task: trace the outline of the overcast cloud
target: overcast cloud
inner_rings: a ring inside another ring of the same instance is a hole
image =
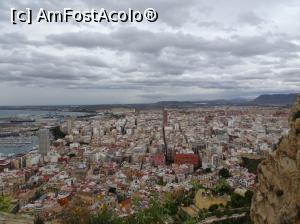
[[[73,104],[131,103],[154,102],[164,100],[197,100],[244,97],[251,98],[264,93],[281,93],[300,92],[300,0],[205,0],[191,0],[187,1],[177,0],[101,0],[42,0],[1,0],[0,5],[0,105]],[[36,10],[42,7],[48,10],[61,10],[66,7],[82,11],[93,8],[98,9],[102,7],[113,10],[125,10],[129,8],[143,10],[149,7],[156,9],[160,18],[154,23],[67,23],[42,23],[30,25],[21,24],[15,25],[10,24],[10,7],[21,10],[28,8]]]

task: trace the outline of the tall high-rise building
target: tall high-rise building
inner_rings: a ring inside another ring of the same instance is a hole
[[[48,153],[50,146],[50,134],[48,129],[40,129],[39,132],[39,151],[42,156],[48,155],[46,154]]]
[[[73,126],[73,118],[69,119],[67,121],[67,133],[70,134],[71,134]]]
[[[164,109],[163,112],[163,126],[167,126],[168,122],[168,114],[167,110]]]
[[[165,129],[166,125],[167,127],[168,121],[168,114],[167,110],[163,109],[163,122],[162,127],[163,133],[164,149],[165,159],[167,163],[173,162],[172,161],[172,157],[173,153],[171,148],[168,147],[166,136]]]

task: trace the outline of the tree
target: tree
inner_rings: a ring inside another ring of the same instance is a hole
[[[163,186],[165,185],[163,181],[163,179],[164,178],[160,177],[157,182],[158,185]]]
[[[196,224],[199,222],[194,218],[188,217],[190,218],[188,218],[182,223],[185,224]]]
[[[191,185],[192,183],[192,187],[194,191],[198,191],[198,190],[203,188],[203,186],[198,182],[200,181],[195,181],[197,180],[193,181],[192,181]]]
[[[207,211],[205,211],[202,209],[200,209],[198,213],[198,219],[201,220],[205,219],[206,217],[206,215]]]
[[[136,206],[137,208],[140,204],[140,198],[136,196],[133,196],[131,199],[132,205]]]
[[[117,197],[118,204],[119,203],[125,200],[126,198],[127,197],[123,194],[118,194]]]
[[[64,138],[66,135],[66,134],[61,131],[59,126],[57,126],[50,129],[50,130],[55,140]]]
[[[225,179],[221,178],[218,182],[216,186],[212,189],[212,192],[215,194],[219,194],[223,195],[226,194],[230,194],[232,192],[232,188],[230,186],[226,181]]]
[[[39,216],[36,216],[35,221],[34,219],[34,224],[44,224],[44,223],[43,219]]]
[[[136,215],[132,221],[130,223],[144,224],[153,223],[161,224],[165,223],[165,221],[167,217],[165,213],[164,214],[164,210],[161,206],[157,201],[152,200],[150,205],[149,208],[146,209],[136,214]]]
[[[253,196],[253,192],[249,190],[248,189],[245,193],[245,199],[246,201],[250,206],[251,202]]]
[[[225,179],[230,177],[231,176],[229,172],[226,168],[222,168],[219,172],[219,176],[225,178]]]
[[[211,168],[206,168],[205,171],[205,173],[210,173],[211,172]]]
[[[209,208],[208,210],[211,212],[212,212],[218,209],[219,207],[219,205],[217,204],[212,204]]]
[[[244,207],[246,204],[245,198],[239,194],[235,193],[232,193],[231,195],[231,199],[230,203],[233,208],[237,208]]]
[[[242,165],[246,168],[247,168],[249,172],[256,174],[257,172],[257,168],[260,163],[263,159],[251,159],[244,157],[242,157],[243,162]]]
[[[168,199],[167,199],[164,205],[165,212],[170,215],[176,215],[176,214],[178,210],[178,206],[176,202],[170,198]]]
[[[32,200],[36,200],[40,198],[44,193],[42,189],[40,188],[36,190],[33,197],[32,196]]]

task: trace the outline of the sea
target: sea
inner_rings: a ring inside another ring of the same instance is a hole
[[[19,118],[30,117],[34,118],[48,116],[79,116],[87,114],[83,112],[78,112],[60,111],[55,111],[29,110],[0,110],[0,117],[1,119],[6,118],[14,118],[18,117]]]

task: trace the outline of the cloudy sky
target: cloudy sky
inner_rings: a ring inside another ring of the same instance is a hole
[[[285,93],[300,91],[300,0],[190,0],[186,1],[180,0],[68,0],[0,0],[0,105],[75,104],[132,103],[154,102],[164,100],[196,100],[230,98],[251,98],[263,93]],[[66,7],[76,10],[97,9],[103,7],[109,10],[125,10],[129,8],[143,10],[149,7],[156,9],[160,18],[154,23],[145,22],[141,23],[40,23],[11,25],[10,20],[10,7],[22,10],[28,7],[35,11],[42,7],[48,10],[61,10]]]

